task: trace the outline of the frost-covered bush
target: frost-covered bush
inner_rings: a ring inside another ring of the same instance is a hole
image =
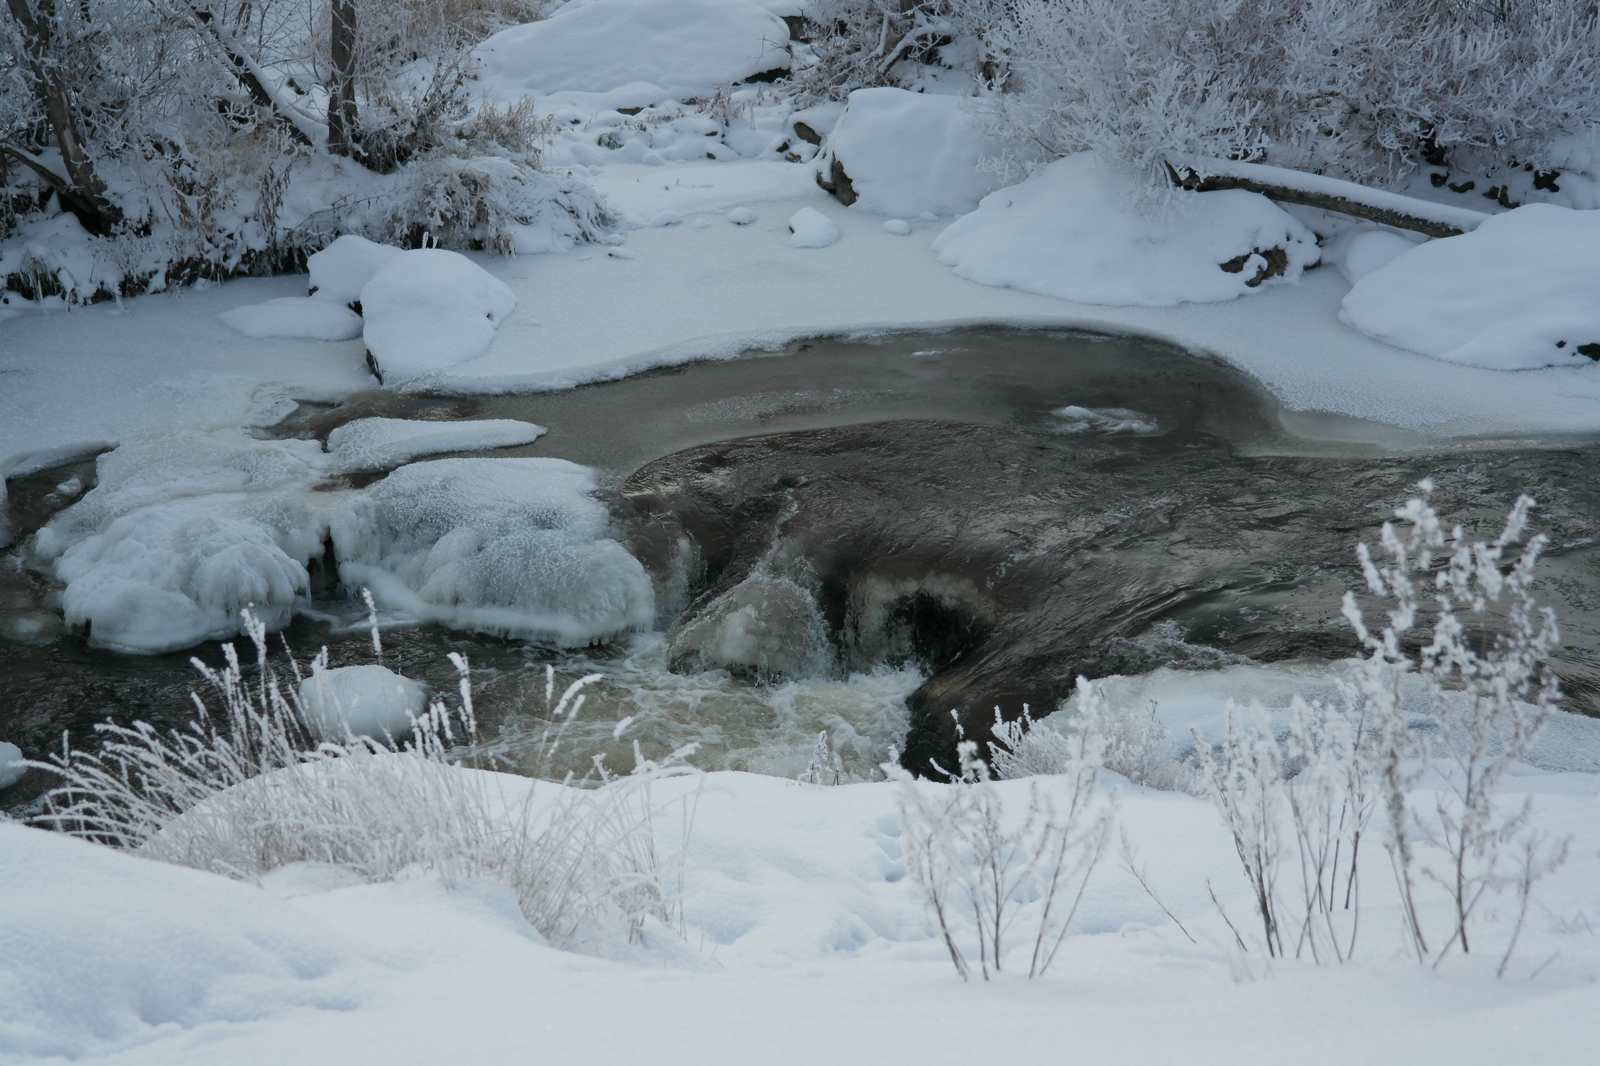
[[[955,68],[965,76],[965,86],[958,77],[955,86],[969,88],[995,71],[985,43],[986,31],[1008,11],[1010,0],[818,0],[806,7],[811,63],[797,68],[797,78],[808,100],[839,100],[858,88],[890,85],[910,88],[933,67]]]
[[[1088,149],[1164,185],[1166,163],[1176,154],[1255,160],[1362,181],[1391,183],[1424,164],[1475,157],[1543,170],[1560,165],[1556,142],[1586,133],[1600,118],[1600,15],[1588,0],[1503,0],[1490,4],[1425,0],[1011,0],[986,35],[1005,91],[990,96],[1004,129],[1020,147],[1057,156]]]

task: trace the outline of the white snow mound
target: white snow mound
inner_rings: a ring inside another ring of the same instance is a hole
[[[1546,204],[1530,204],[1489,218],[1471,232],[1418,245],[1358,279],[1343,301],[1340,319],[1364,334],[1396,346],[1454,362],[1499,369],[1524,369],[1563,365],[1588,365],[1600,358],[1600,211],[1575,210]]]
[[[97,460],[99,484],[78,503],[54,517],[35,537],[34,548],[66,585],[62,598],[65,623],[87,627],[89,644],[126,652],[157,654],[240,633],[240,611],[247,606],[271,628],[287,624],[296,597],[308,587],[307,561],[321,551],[325,520],[308,505],[306,490],[320,478],[322,457],[313,441],[257,441],[232,433],[187,433],[121,447]]]
[[[347,306],[359,302],[362,290],[383,263],[402,251],[397,247],[374,242],[354,234],[346,234],[338,238],[325,248],[308,257],[310,294],[316,298]]]
[[[7,742],[0,742],[0,789],[5,789],[16,783],[25,774],[25,768],[20,764],[23,758],[23,753],[17,745]]]
[[[789,70],[788,29],[782,19],[748,0],[593,0],[565,5],[547,19],[507,29],[487,39],[475,52],[483,88],[490,97],[505,100],[524,95],[560,92],[607,93],[630,86],[641,104],[708,96],[717,89],[775,69]]]
[[[1322,263],[1336,266],[1347,281],[1353,284],[1362,277],[1386,265],[1395,258],[1415,247],[1417,242],[1395,231],[1375,226],[1360,225],[1346,229],[1324,247]]]
[[[315,671],[299,685],[300,704],[305,724],[319,740],[339,742],[350,736],[364,736],[380,741],[397,740],[410,733],[415,719],[423,712],[426,702],[425,690],[421,684],[379,665],[356,665]]]
[[[342,304],[316,296],[278,298],[259,304],[240,307],[218,314],[218,319],[246,336],[257,338],[279,337],[331,341],[349,340],[361,336],[363,329],[362,317]]]
[[[388,610],[468,628],[580,645],[630,629],[647,627],[654,619],[653,587],[641,564],[608,535],[609,514],[590,494],[596,487],[593,470],[562,460],[545,458],[439,459],[403,467],[353,498],[347,509],[334,517],[331,528],[342,580],[351,587],[367,586]]]
[[[1183,194],[1155,218],[1134,207],[1126,178],[1088,153],[1079,153],[1054,162],[1024,182],[987,195],[975,211],[953,222],[932,244],[940,262],[954,267],[956,275],[987,285],[1008,287],[1083,303],[1118,305],[1169,306],[1185,302],[1223,302],[1247,293],[1269,264],[1263,253],[1279,248],[1286,257],[1283,275],[1268,281],[1295,281],[1319,256],[1313,233],[1262,195],[1238,190]],[[1242,269],[1229,273],[1220,265],[1242,259]]]
[[[813,208],[807,207],[796,212],[789,220],[789,227],[791,234],[789,241],[790,246],[798,248],[819,248],[831,245],[839,240],[841,235],[838,226],[825,215]]]
[[[1001,184],[998,174],[979,170],[981,157],[998,155],[1001,146],[984,132],[981,120],[962,97],[919,93],[892,87],[859,89],[850,94],[845,110],[825,142],[816,165],[827,178],[836,159],[849,178],[858,198],[852,206],[877,214],[909,217],[962,215],[973,210],[981,199]]]
[[[327,437],[330,471],[342,473],[393,468],[420,456],[452,451],[472,451],[531,443],[548,431],[544,427],[520,420],[496,419],[469,421],[426,421],[377,417],[356,419],[332,430]]]
[[[474,358],[487,348],[495,330],[517,305],[509,287],[460,253],[437,249],[416,249],[402,252],[384,261],[361,291],[366,344],[386,383],[397,383]]]

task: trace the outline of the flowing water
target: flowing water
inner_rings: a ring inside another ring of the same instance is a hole
[[[271,433],[320,439],[342,422],[369,415],[423,419],[520,418],[550,427],[539,442],[490,454],[555,456],[596,467],[611,490],[651,461],[695,446],[765,434],[911,419],[975,424],[1014,430],[1000,446],[1037,452],[1039,442],[1138,437],[1186,458],[1186,464],[1145,464],[1118,490],[1130,500],[1158,501],[1189,485],[1196,456],[1220,483],[1248,475],[1246,458],[1305,455],[1355,463],[1392,455],[1421,455],[1434,476],[1486,491],[1457,493],[1461,519],[1488,520],[1505,511],[1505,482],[1532,487],[1561,535],[1545,571],[1568,637],[1559,665],[1582,710],[1600,693],[1594,650],[1600,646],[1600,563],[1589,531],[1600,514],[1600,470],[1593,446],[1569,442],[1434,446],[1387,427],[1332,417],[1282,412],[1265,392],[1228,368],[1174,348],[1142,340],[1057,331],[968,330],[948,333],[805,341],[776,352],[670,368],[563,392],[481,397],[405,396],[375,389],[334,408],[305,406]],[[904,656],[835,665],[808,676],[767,683],[717,670],[689,675],[668,670],[671,625],[688,592],[658,574],[659,629],[579,651],[413,624],[385,630],[382,662],[445,693],[455,688],[446,652],[463,652],[472,665],[485,750],[508,768],[528,770],[549,724],[543,720],[547,665],[564,681],[600,673],[578,720],[564,731],[553,770],[583,774],[600,755],[613,770],[631,767],[635,742],[648,758],[694,742],[697,766],[793,776],[808,768],[819,731],[828,733],[844,779],[866,779],[906,730],[906,698],[926,677],[926,663]],[[14,550],[0,566],[0,736],[39,758],[68,734],[76,745],[92,741],[95,721],[144,719],[179,726],[193,714],[187,695],[199,680],[188,660],[220,661],[218,645],[146,658],[96,650],[60,627],[59,590]],[[1131,641],[1140,669],[1240,663],[1230,633],[1261,624],[1262,601],[1212,598],[1177,604],[1147,636]],[[334,665],[373,661],[362,610],[328,580],[282,637],[303,660],[325,644]],[[25,535],[74,499],[54,487],[74,476],[92,486],[93,464],[87,461],[15,479],[9,485],[12,531]],[[1314,595],[1328,598],[1321,610],[1337,625],[1337,595],[1350,572],[1351,544],[1328,550],[1326,588],[1300,589],[1297,611]],[[1350,497],[1374,527],[1395,501],[1352,478]],[[23,804],[49,783],[37,770],[0,795],[0,806]],[[1295,488],[1280,478],[1261,494],[1268,509]],[[1344,653],[1330,640],[1328,657]]]

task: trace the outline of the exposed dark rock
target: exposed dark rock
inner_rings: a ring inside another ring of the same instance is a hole
[[[808,124],[802,121],[794,121],[793,128],[795,134],[803,141],[816,145],[820,145],[823,137]]]
[[[831,194],[844,206],[850,206],[856,201],[857,195],[852,182],[838,157],[830,157],[826,174],[819,168],[816,178],[818,185]]]
[[[1258,267],[1253,277],[1246,281],[1247,287],[1256,287],[1269,278],[1281,276],[1287,271],[1288,257],[1284,249],[1275,246],[1266,250],[1256,249],[1251,253],[1242,254],[1219,265],[1222,270],[1231,273],[1242,273],[1252,255],[1260,255],[1265,261],[1264,265]]]

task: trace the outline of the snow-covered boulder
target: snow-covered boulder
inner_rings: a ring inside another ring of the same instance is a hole
[[[816,160],[819,181],[844,203],[882,215],[917,217],[924,214],[951,216],[973,211],[979,200],[1002,183],[997,174],[979,169],[981,158],[998,154],[1000,147],[984,130],[982,120],[962,97],[917,93],[889,86],[854,90]]]
[[[425,421],[377,417],[355,419],[328,433],[329,470],[338,473],[390,469],[420,456],[452,451],[472,451],[531,443],[548,431],[544,427],[520,420],[494,419],[467,421]]]
[[[23,759],[23,753],[17,745],[7,742],[0,742],[0,789],[8,788],[21,779],[26,769],[21,763]]]
[[[788,226],[791,234],[788,244],[797,248],[819,248],[828,246],[838,241],[841,235],[837,225],[830,219],[815,209],[807,207],[799,210],[790,218]]]
[[[374,242],[355,234],[345,234],[308,258],[310,296],[345,306],[359,305],[362,290],[383,263],[402,251],[398,247]]]
[[[1413,239],[1393,230],[1374,225],[1356,225],[1343,230],[1323,247],[1322,264],[1335,266],[1352,285],[1362,277],[1383,266],[1416,245],[1421,238]]]
[[[1500,369],[1522,369],[1564,365],[1588,365],[1600,359],[1600,211],[1576,210],[1545,204],[1530,204],[1487,219],[1471,232],[1418,245],[1358,279],[1344,299],[1340,318],[1357,330],[1387,343],[1450,361]]]
[[[933,242],[939,261],[952,266],[958,275],[983,284],[1003,286],[1084,303],[1157,306],[1230,300],[1266,282],[1292,281],[1319,258],[1315,238],[1307,228],[1263,196],[1239,190],[1179,194],[1164,210],[1144,212],[1134,205],[1126,176],[1100,163],[1091,152],[1059,159],[1022,183],[988,194],[975,211],[955,221]]]
[[[437,249],[407,250],[384,261],[361,290],[366,345],[385,383],[399,382],[473,358],[485,351],[497,326],[515,309],[516,298],[505,284],[459,253]]]
[[[255,441],[235,433],[188,433],[120,447],[97,460],[98,484],[80,502],[56,515],[35,537],[34,548],[66,585],[61,599],[67,625],[86,627],[90,644],[127,652],[153,654],[189,647],[206,640],[228,638],[241,632],[241,609],[248,607],[271,628],[286,625],[296,598],[308,587],[307,561],[322,551],[325,521],[310,504],[308,489],[322,477],[322,455],[314,441]]]
[[[261,304],[240,307],[218,314],[218,319],[246,336],[257,338],[281,337],[331,341],[349,340],[361,336],[363,328],[361,316],[342,304],[316,296],[277,298]]]
[[[409,734],[415,720],[425,709],[426,693],[421,684],[379,665],[356,665],[315,671],[299,685],[300,709],[305,723],[318,740],[338,742],[352,736],[384,741],[398,740]]]
[[[590,494],[597,488],[593,470],[562,460],[545,458],[442,459],[405,466],[356,496],[346,510],[334,517],[331,528],[342,580],[350,587],[368,587],[386,609],[468,628],[580,645],[633,628],[648,627],[655,617],[652,585],[641,564],[609,535],[609,514]]]
[[[545,95],[558,92],[605,94],[608,107],[638,106],[708,96],[721,88],[763,73],[790,68],[787,26],[780,17],[747,0],[590,0],[566,5],[544,20],[510,28],[489,38],[475,50],[483,91],[492,99],[505,101],[532,94]]]

